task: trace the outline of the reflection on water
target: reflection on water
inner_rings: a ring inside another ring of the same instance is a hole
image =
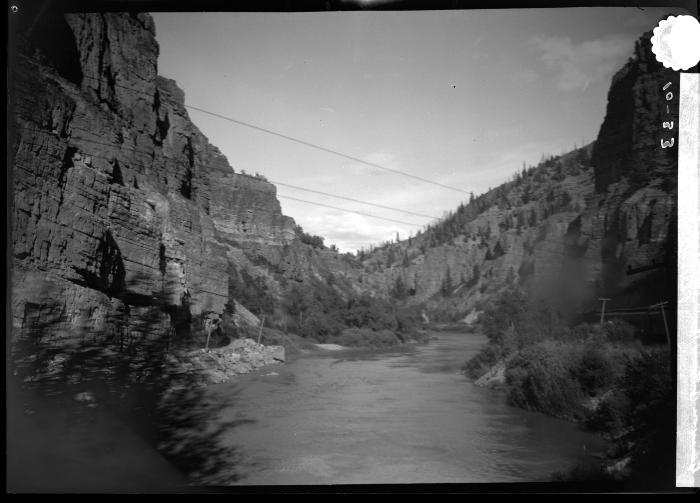
[[[551,473],[567,468],[603,450],[599,436],[579,431],[576,425],[507,406],[503,394],[474,386],[459,373],[460,365],[485,342],[475,335],[441,334],[428,345],[376,353],[354,352],[306,357],[276,368],[273,373],[246,376],[235,383],[221,385],[212,389],[210,399],[224,406],[217,419],[222,422],[236,421],[236,427],[222,433],[220,438],[238,453],[237,461],[246,475],[234,483],[251,484],[310,484],[488,482],[548,480]]]

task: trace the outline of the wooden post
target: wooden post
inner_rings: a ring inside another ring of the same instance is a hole
[[[208,350],[211,332],[211,327],[212,321],[208,318],[205,322],[205,326],[207,330],[207,336],[205,348],[206,349]]]
[[[666,301],[665,301],[657,303],[649,307],[653,308],[657,307],[660,308],[664,324],[667,341],[669,348],[671,344],[670,339],[670,335],[668,327],[667,320],[665,315],[665,311],[664,306],[668,304],[668,302]]]
[[[260,327],[259,330],[258,340],[257,342],[259,346],[261,342],[261,338],[264,324],[265,316],[263,315],[261,319]]]
[[[607,300],[608,301],[612,299],[606,298],[599,298],[600,301],[602,301],[602,307],[601,314],[600,325],[602,326],[604,322],[605,310]]]

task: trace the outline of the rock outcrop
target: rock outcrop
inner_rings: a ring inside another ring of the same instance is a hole
[[[251,277],[262,279],[273,294],[280,295],[282,278],[302,279],[345,268],[335,254],[300,244],[293,219],[282,215],[274,186],[260,177],[236,173],[218,149],[210,144],[188,117],[183,93],[173,81],[157,75],[158,46],[152,18],[146,14],[109,13],[63,14],[46,10],[28,27],[18,47],[11,76],[12,167],[12,322],[14,343],[77,349],[88,340],[95,345],[115,344],[132,346],[184,342],[193,332],[202,331],[204,318],[219,318],[236,311],[231,278],[245,268]],[[241,304],[233,320],[253,322]]]
[[[195,379],[199,379],[206,384],[217,384],[225,382],[238,375],[245,374],[257,369],[285,361],[285,351],[283,346],[265,346],[257,343],[251,339],[237,339],[225,347],[213,349],[201,349],[188,352],[177,357],[171,355],[168,360],[173,374],[193,374]]]
[[[634,51],[627,64],[614,75],[609,92],[607,111],[592,153],[592,163],[594,167],[596,191],[604,193],[611,184],[625,177],[633,190],[651,184],[661,185],[668,191],[668,184],[676,175],[677,149],[673,147],[661,148],[661,141],[674,135],[678,130],[678,115],[679,73],[662,66],[651,51],[651,33],[647,33],[635,43]],[[673,129],[662,128],[664,122],[673,122]]]

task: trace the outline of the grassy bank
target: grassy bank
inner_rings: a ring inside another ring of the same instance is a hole
[[[481,317],[481,329],[488,338],[488,343],[462,368],[468,377],[476,379],[486,374],[498,365],[504,368],[497,383],[504,389],[510,404],[579,423],[586,429],[603,433],[611,442],[611,448],[600,466],[579,467],[568,473],[555,474],[555,480],[626,480],[644,487],[652,481],[662,486],[672,487],[675,462],[675,396],[667,345],[642,345],[632,326],[622,322],[568,326],[544,307],[532,306],[516,289],[503,293]]]

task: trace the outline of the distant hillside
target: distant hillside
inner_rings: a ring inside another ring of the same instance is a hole
[[[677,178],[674,150],[659,147],[666,104],[676,111],[677,97],[667,103],[662,88],[668,81],[678,90],[678,74],[662,67],[651,52],[648,32],[635,44],[633,56],[614,77],[610,89],[606,114],[596,142],[560,156],[553,156],[518,173],[512,180],[464,203],[444,219],[413,238],[383,246],[361,256],[363,271],[358,280],[374,289],[416,304],[425,302],[427,311],[440,319],[460,319],[489,302],[493,294],[510,284],[519,284],[534,298],[540,298],[569,315],[595,308],[597,296],[611,297],[614,308],[675,298],[675,241]],[[654,264],[668,264],[637,274],[627,274],[629,267],[633,270]]]

